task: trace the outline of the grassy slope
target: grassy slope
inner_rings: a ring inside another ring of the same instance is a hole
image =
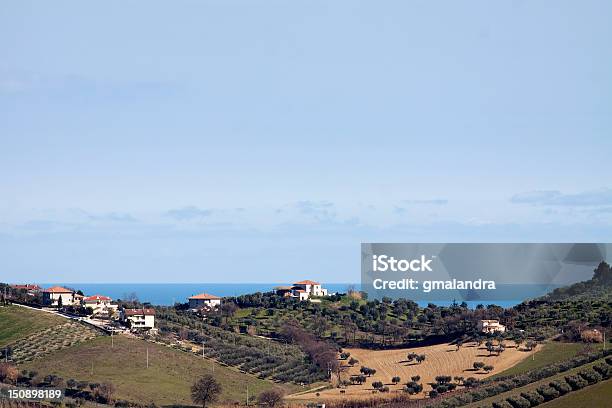
[[[516,365],[500,373],[493,377],[519,374],[557,362],[572,358],[574,356],[586,346],[581,343],[572,343],[550,342],[545,344],[544,344],[542,349],[534,354],[533,358],[529,358],[522,361]]]
[[[14,306],[0,307],[0,347],[4,346],[39,330],[65,323],[66,319],[47,313],[41,311],[37,311],[13,305]]]
[[[214,374],[223,387],[223,392],[220,400],[237,400],[244,401],[248,383],[250,396],[273,386],[271,382],[265,381],[216,364],[213,373],[211,362],[190,354],[134,338],[123,336],[114,336],[114,347],[111,349],[111,338],[106,335],[50,355],[40,360],[20,366],[44,374],[54,373],[66,379],[73,378],[77,380],[102,383],[111,381],[117,388],[116,399],[123,399],[145,403],[154,402],[159,405],[176,403],[191,404],[190,388],[195,379],[206,373]],[[146,368],[146,353],[147,347],[149,352],[149,369]]]
[[[601,382],[578,391],[572,392],[564,396],[541,405],[539,407],[548,408],[556,408],[597,407],[608,407],[612,406],[612,379]]]

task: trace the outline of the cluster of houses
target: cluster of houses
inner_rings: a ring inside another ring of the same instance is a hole
[[[34,296],[41,294],[44,306],[53,307],[80,306],[92,309],[92,316],[110,319],[118,318],[124,324],[132,330],[149,330],[155,328],[155,310],[151,308],[119,308],[110,297],[102,295],[85,296],[75,290],[59,286],[54,286],[46,289],[34,284],[27,284],[23,285],[10,285],[13,289],[26,291],[27,295]],[[317,297],[327,296],[328,292],[320,283],[309,280],[295,282],[292,286],[282,286],[274,289],[276,294],[287,298],[294,298],[301,301],[305,301]],[[213,310],[220,306],[222,301],[221,297],[205,293],[201,293],[188,298],[189,309],[194,311],[203,310]]]
[[[328,295],[328,290],[322,287],[321,283],[308,280],[304,280],[293,284],[292,286],[281,286],[274,288],[274,291],[277,295],[288,298],[294,298],[301,301],[305,301],[315,297],[322,297]],[[217,296],[206,293],[202,293],[188,297],[189,309],[194,310],[209,309],[213,309],[217,307],[221,304],[222,298]]]
[[[136,330],[149,330],[155,328],[155,310],[151,308],[122,308],[119,310],[118,305],[113,302],[112,298],[102,295],[85,296],[71,289],[59,286],[55,286],[45,289],[37,285],[28,284],[26,285],[10,285],[12,289],[19,290],[25,290],[30,297],[42,294],[43,304],[48,307],[71,306],[79,306],[92,309],[92,317],[105,318],[114,318],[118,317],[121,322],[131,329]]]

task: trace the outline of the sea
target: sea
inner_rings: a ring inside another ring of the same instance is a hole
[[[82,283],[56,282],[54,283],[38,283],[44,288],[55,286],[62,286],[81,291],[87,296],[96,295],[104,295],[115,299],[126,299],[135,295],[141,302],[162,306],[171,306],[177,303],[185,303],[189,297],[201,293],[208,293],[223,297],[237,296],[259,292],[268,292],[277,286],[286,286],[290,283],[149,283]],[[479,304],[487,305],[494,304],[506,308],[519,304],[522,300],[504,300],[498,301],[489,300],[485,301],[467,301],[468,308],[474,308]],[[346,293],[350,287],[360,289],[361,285],[356,283],[327,283],[323,286],[331,293]],[[450,306],[454,300],[436,301],[416,301],[419,306],[424,307],[431,303],[441,306]],[[458,299],[456,303],[462,303]]]

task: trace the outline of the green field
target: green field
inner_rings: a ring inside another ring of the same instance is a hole
[[[612,379],[603,381],[578,391],[572,392],[564,396],[541,405],[539,407],[548,408],[567,408],[590,407],[595,408],[612,406]]]
[[[510,375],[520,374],[528,371],[546,366],[554,363],[572,358],[574,356],[585,347],[585,344],[581,343],[548,342],[542,346],[541,350],[536,352],[533,356],[524,360],[512,367],[492,377],[493,378]]]
[[[103,336],[48,355],[40,360],[21,365],[20,368],[37,371],[41,374],[56,374],[67,380],[72,378],[76,380],[101,383],[110,382],[116,386],[117,392],[113,398],[139,402],[145,404],[154,402],[158,405],[171,404],[191,404],[190,388],[194,381],[202,375],[208,373],[213,374],[222,385],[223,391],[220,401],[245,401],[248,386],[249,394],[253,396],[265,389],[271,388],[274,384],[220,365],[192,354],[134,338],[123,336],[114,336],[114,347],[111,347],[111,337]],[[146,366],[147,348],[149,357],[149,367]]]
[[[0,307],[0,347],[7,345],[17,340],[27,336],[35,332],[65,323],[66,319],[47,313],[41,311],[33,310],[14,305],[12,306]]]

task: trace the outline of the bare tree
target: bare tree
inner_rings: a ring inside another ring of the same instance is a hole
[[[19,372],[15,365],[11,363],[0,363],[0,382],[10,383],[14,383],[18,380]]]
[[[111,383],[102,383],[97,389],[98,393],[106,400],[108,404],[112,404],[112,397],[116,390],[115,386]]]
[[[270,407],[275,407],[283,403],[284,395],[283,391],[277,388],[272,388],[274,389],[266,390],[259,394],[258,399],[259,404],[264,404]]]
[[[191,389],[192,400],[196,403],[202,404],[202,407],[205,408],[207,403],[213,403],[217,401],[220,393],[222,392],[222,387],[212,375],[206,374],[201,378],[194,383]]]

